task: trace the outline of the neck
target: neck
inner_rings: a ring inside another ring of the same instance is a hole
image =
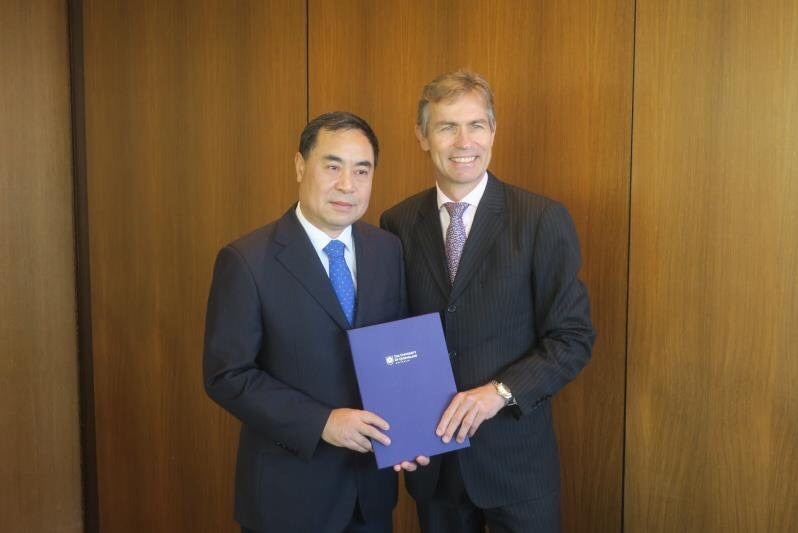
[[[452,185],[451,183],[446,183],[439,179],[436,180],[438,186],[447,197],[456,202],[460,201],[472,191],[474,190],[481,181],[481,179],[473,183],[459,185],[459,184]]]
[[[299,202],[297,207],[300,212],[306,221],[311,225],[324,233],[332,239],[337,239],[341,234],[345,228],[332,228],[323,224],[318,224],[316,219],[313,217],[308,217],[307,213],[302,208],[301,202]]]

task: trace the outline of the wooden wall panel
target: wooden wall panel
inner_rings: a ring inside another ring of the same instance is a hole
[[[306,116],[306,48],[304,3],[285,0],[253,2],[150,0],[140,2],[84,0],[84,35],[87,175],[96,430],[100,531],[122,532],[163,531],[238,531],[232,517],[234,463],[238,424],[207,398],[202,387],[201,360],[205,307],[215,253],[224,243],[279,216],[296,199],[293,157]]]
[[[367,221],[376,222],[381,212],[405,197],[432,185],[432,167],[416,143],[413,130],[417,100],[421,87],[439,73],[465,66],[484,74],[496,93],[498,127],[491,168],[502,179],[564,201],[575,218],[585,259],[583,274],[591,291],[594,321],[600,334],[592,362],[582,375],[557,398],[556,407],[563,468],[563,526],[566,531],[618,531],[621,526],[622,461],[628,222],[628,188],[630,168],[633,2],[629,0],[600,2],[468,1],[436,1],[372,2],[365,0],[310,0],[308,10],[309,44],[309,116],[340,108],[360,113],[371,122],[383,144]],[[414,518],[405,496],[397,516],[397,531],[415,531]]]
[[[12,532],[79,532],[83,529],[78,414],[78,387],[69,87],[68,38],[65,2],[56,0],[18,1],[0,2],[0,377],[0,530]]]
[[[638,0],[635,82],[631,256],[625,519],[626,531],[688,531],[705,532],[794,531],[798,522],[798,401],[795,384],[798,380],[798,206],[798,3],[785,1],[751,3],[743,1],[711,2]]]

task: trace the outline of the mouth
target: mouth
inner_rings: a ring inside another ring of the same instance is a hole
[[[335,208],[345,210],[351,209],[355,205],[353,204],[348,202],[340,201],[331,201],[330,204]]]
[[[477,158],[476,154],[472,156],[468,156],[450,157],[450,161],[451,161],[457,164],[469,164],[475,162]]]

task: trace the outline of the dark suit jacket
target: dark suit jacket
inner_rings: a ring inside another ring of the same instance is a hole
[[[581,259],[576,233],[567,211],[559,203],[503,183],[490,175],[463,251],[454,285],[449,283],[435,187],[405,200],[382,215],[382,226],[400,237],[404,250],[410,311],[412,315],[440,311],[458,391],[477,387],[496,379],[509,386],[519,406],[506,408],[481,425],[468,448],[457,452],[467,495],[480,507],[489,508],[549,494],[559,489],[559,464],[549,398],[575,377],[589,359],[594,339],[586,290],[577,277]],[[437,483],[441,456],[434,457],[431,465],[407,476],[408,489],[417,500],[431,499]]]
[[[340,407],[362,408],[345,330],[350,329],[324,269],[292,208],[280,219],[245,236],[221,249],[216,260],[206,317],[204,379],[207,393],[242,422],[236,473],[235,517],[242,525],[256,530],[309,532],[340,531],[350,519],[357,498],[365,516],[392,510],[396,500],[396,478],[393,470],[377,470],[373,454],[361,454],[327,444],[319,438],[331,410]],[[404,276],[400,242],[393,235],[359,221],[352,225],[357,265],[357,300],[355,328],[401,318],[406,310]]]

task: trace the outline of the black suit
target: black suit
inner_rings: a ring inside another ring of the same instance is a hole
[[[465,492],[475,505],[484,509],[549,496],[559,490],[559,462],[549,399],[578,374],[589,358],[594,338],[587,293],[577,276],[580,265],[579,243],[570,217],[562,204],[506,184],[489,175],[487,187],[479,204],[462,255],[453,285],[449,282],[435,187],[405,200],[382,215],[382,226],[400,237],[404,250],[410,311],[412,315],[440,311],[458,391],[475,388],[496,379],[509,386],[519,406],[505,408],[478,428],[469,448],[456,452]],[[425,501],[435,497],[442,456],[436,456],[429,466],[407,476],[407,487],[416,500]]]
[[[341,407],[362,408],[345,330],[350,329],[322,264],[292,208],[282,218],[224,247],[217,257],[208,305],[204,357],[204,379],[208,395],[242,421],[236,475],[235,517],[243,526],[260,531],[339,532],[347,525],[357,501],[364,517],[389,514],[396,502],[396,478],[393,470],[377,470],[373,454],[361,454],[327,444],[319,438],[332,409]],[[357,301],[355,327],[402,318],[405,311],[405,288],[400,243],[394,236],[359,221],[352,226],[357,266]]]

